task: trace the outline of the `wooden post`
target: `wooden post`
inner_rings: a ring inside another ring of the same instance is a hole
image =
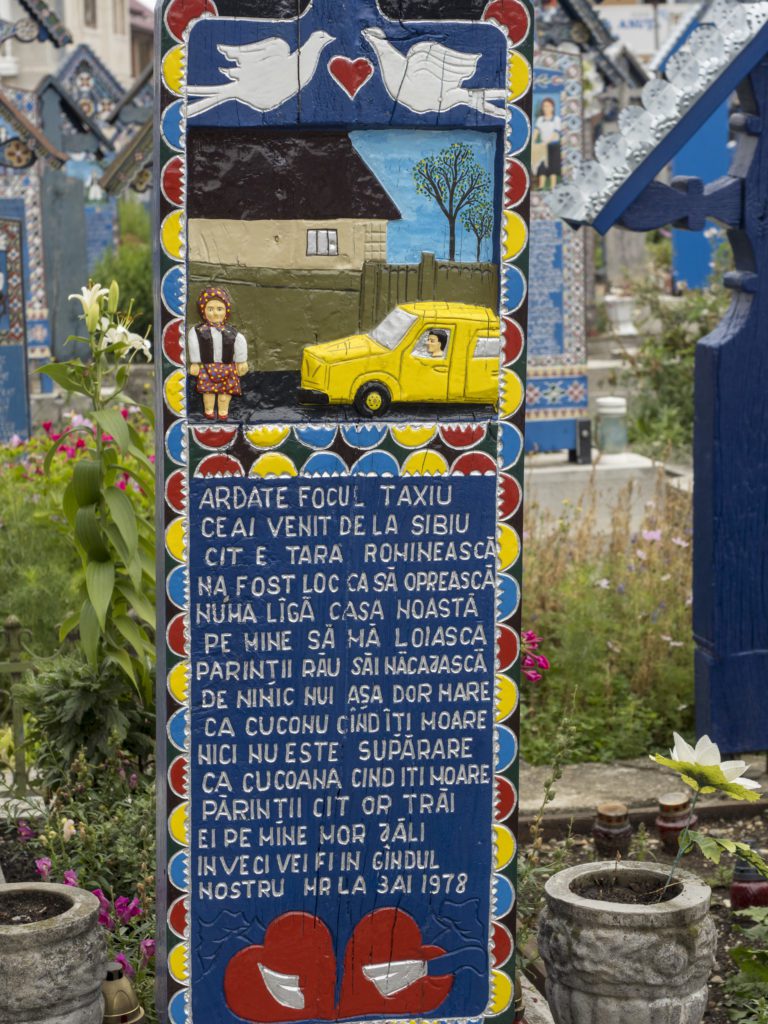
[[[22,680],[23,666],[21,661],[22,649],[21,634],[23,630],[17,616],[11,615],[6,618],[3,628],[5,639],[5,645],[8,662],[0,667],[0,671],[9,677],[9,696],[12,719],[11,723],[14,748],[14,790],[18,796],[23,797],[28,793],[23,709],[15,692],[15,688]]]

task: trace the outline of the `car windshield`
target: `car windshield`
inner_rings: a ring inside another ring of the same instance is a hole
[[[378,326],[369,331],[369,336],[386,348],[391,351],[402,341],[409,329],[417,319],[416,315],[411,314],[396,306]]]

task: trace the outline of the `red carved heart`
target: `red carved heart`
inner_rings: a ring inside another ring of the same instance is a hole
[[[339,1018],[356,1018],[377,1014],[384,1016],[402,1015],[419,1016],[435,1011],[449,994],[453,983],[453,975],[430,976],[426,973],[428,962],[444,954],[445,950],[440,947],[423,944],[420,927],[409,914],[395,908],[381,908],[370,913],[358,923],[347,945],[339,1013]]]
[[[367,58],[359,58],[355,60],[341,56],[336,56],[328,64],[329,72],[352,100],[370,78],[374,70],[372,63]]]
[[[238,1017],[263,1024],[316,1019],[325,1020],[335,1019],[335,998],[336,960],[330,933],[324,923],[312,915],[304,912],[290,912],[271,922],[265,933],[263,945],[252,945],[235,954],[227,965],[224,980],[224,992],[227,1006]]]

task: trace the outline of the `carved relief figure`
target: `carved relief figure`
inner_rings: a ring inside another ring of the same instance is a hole
[[[213,420],[218,413],[218,420],[227,420],[232,396],[242,396],[241,377],[248,371],[246,338],[229,323],[232,310],[232,301],[226,289],[209,285],[200,294],[197,305],[201,320],[189,333],[188,339],[190,375],[197,378],[196,391],[202,395],[205,418]]]

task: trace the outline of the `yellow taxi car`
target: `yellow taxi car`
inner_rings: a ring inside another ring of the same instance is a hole
[[[392,402],[428,402],[493,404],[497,403],[500,354],[500,325],[498,316],[490,308],[460,303],[430,301],[410,303],[396,306],[380,324],[366,333],[305,347],[301,370],[300,401],[324,404],[353,404],[362,416],[371,417],[384,414]]]

